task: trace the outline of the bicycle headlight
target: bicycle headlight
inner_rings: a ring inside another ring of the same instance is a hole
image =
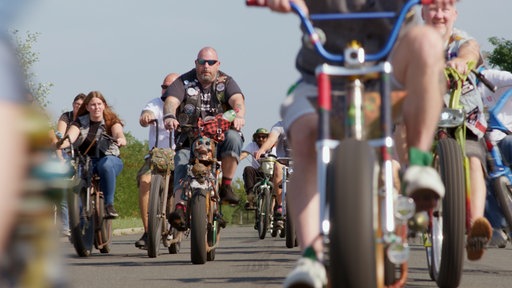
[[[261,168],[264,174],[269,175],[273,175],[274,166],[274,162],[273,161],[265,160],[267,161],[262,161],[261,166]]]
[[[438,124],[439,127],[447,128],[461,126],[464,121],[465,115],[463,110],[459,109],[443,108],[443,109],[440,116],[440,120]]]

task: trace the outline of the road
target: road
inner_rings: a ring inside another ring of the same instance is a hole
[[[180,253],[176,255],[168,254],[167,249],[162,247],[160,255],[156,258],[148,258],[146,252],[135,248],[133,243],[139,238],[140,234],[123,235],[114,237],[111,254],[101,254],[96,250],[90,258],[78,258],[71,244],[63,241],[62,248],[65,266],[65,272],[73,287],[177,287],[183,288],[192,287],[210,288],[217,287],[227,288],[236,287],[252,288],[261,287],[282,287],[283,279],[291,269],[300,253],[298,248],[289,249],[285,247],[284,239],[269,237],[259,241],[255,230],[249,226],[229,226],[222,233],[220,246],[217,251],[215,261],[200,265],[190,264],[190,249],[188,238],[183,242]],[[495,288],[512,286],[512,249],[510,243],[505,249],[489,248],[481,261],[475,262],[465,261],[464,272],[460,287],[472,288],[491,287]],[[435,283],[429,279],[423,248],[417,243],[411,243],[412,253],[409,265],[409,275],[406,287],[436,287]]]

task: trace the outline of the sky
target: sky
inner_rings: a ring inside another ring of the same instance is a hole
[[[54,84],[47,99],[50,103],[48,109],[55,121],[61,113],[71,109],[72,98],[80,92],[101,91],[109,103],[125,122],[125,131],[130,131],[138,140],[147,140],[148,130],[139,126],[138,120],[141,110],[147,102],[161,93],[160,85],[165,75],[171,72],[183,73],[193,68],[195,58],[202,47],[209,46],[216,48],[221,64],[220,69],[235,79],[245,95],[247,110],[244,132],[247,144],[256,128],[263,127],[269,129],[279,118],[279,107],[288,88],[299,77],[294,68],[294,58],[300,43],[299,20],[295,15],[274,13],[264,8],[246,7],[244,0],[27,0],[15,0],[27,2],[11,26],[21,32],[41,33],[32,49],[39,54],[39,61],[33,66],[38,82]],[[459,16],[456,26],[473,35],[480,43],[483,50],[490,51],[492,47],[487,40],[491,35],[512,40],[512,30],[505,24],[512,9],[512,0],[463,0],[458,4]]]

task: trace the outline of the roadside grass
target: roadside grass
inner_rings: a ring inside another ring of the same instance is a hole
[[[119,218],[114,220],[113,223],[113,229],[120,229],[135,228],[142,227],[142,222],[140,218],[138,217],[121,217]]]

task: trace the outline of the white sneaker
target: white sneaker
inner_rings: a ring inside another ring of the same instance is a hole
[[[445,188],[441,178],[437,171],[433,168],[428,166],[409,166],[407,169],[403,177],[403,184],[405,188],[405,193],[414,199],[417,207],[417,211],[427,210],[435,206],[437,199],[441,199],[445,194]]]
[[[489,247],[492,247],[505,248],[507,244],[508,238],[507,236],[502,229],[496,229],[496,227],[493,231],[492,237],[489,243],[488,244]]]
[[[301,287],[320,288],[327,286],[327,279],[326,270],[323,264],[310,258],[304,257],[299,259],[294,269],[286,278],[284,284],[285,288]]]

